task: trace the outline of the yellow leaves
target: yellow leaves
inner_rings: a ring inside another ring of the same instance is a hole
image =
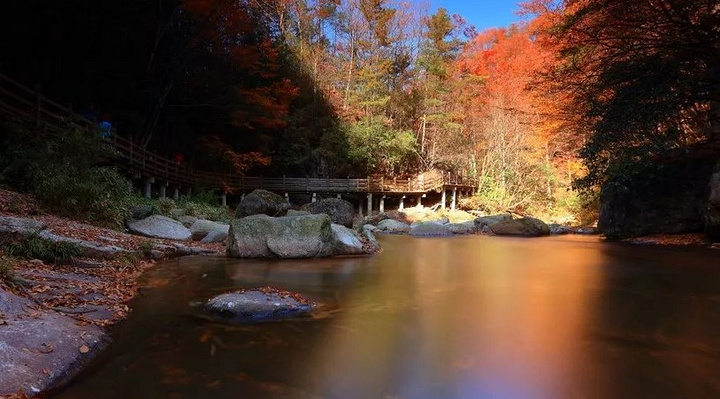
[[[79,348],[80,353],[84,354],[89,352],[90,350],[89,346],[83,345]]]

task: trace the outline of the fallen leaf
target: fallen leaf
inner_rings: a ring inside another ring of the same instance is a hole
[[[85,345],[82,345],[79,349],[79,350],[81,353],[85,353],[89,352],[90,348]]]
[[[38,351],[41,353],[50,353],[54,351],[54,346],[50,343],[42,343],[40,348]]]

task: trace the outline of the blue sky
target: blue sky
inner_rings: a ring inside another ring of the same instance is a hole
[[[451,14],[458,14],[462,16],[470,23],[476,27],[479,32],[489,28],[507,26],[511,23],[522,19],[514,13],[517,8],[517,3],[521,0],[430,0],[431,8],[433,13],[438,7],[444,7]]]

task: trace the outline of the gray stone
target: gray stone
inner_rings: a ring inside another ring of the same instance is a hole
[[[0,396],[16,394],[20,391],[31,397],[66,383],[79,372],[100,352],[105,348],[110,339],[99,327],[91,325],[80,326],[75,319],[56,312],[41,309],[33,311],[33,317],[28,316],[25,310],[35,305],[31,301],[0,289],[0,313],[4,314],[6,324],[0,326],[0,392]]]
[[[45,224],[41,222],[32,219],[8,216],[0,216],[0,236],[13,236],[18,237],[31,235],[37,233],[45,228]]]
[[[529,217],[518,219],[508,220],[491,225],[490,229],[494,234],[503,235],[529,237],[535,237],[549,235],[550,231],[549,227],[542,221],[538,219]]]
[[[431,221],[429,222],[419,223],[412,227],[410,231],[410,235],[414,236],[435,237],[451,236],[453,234],[448,228],[446,224]]]
[[[328,198],[316,202],[303,205],[302,209],[310,212],[313,214],[325,214],[329,215],[333,223],[342,225],[347,227],[351,227],[355,213],[352,203],[342,199],[334,198]]]
[[[210,233],[214,231],[221,234],[224,232],[226,238],[229,227],[228,224],[221,223],[208,220],[200,219],[195,222],[189,229],[192,234],[192,239],[198,241],[196,240],[201,240],[207,236]]]
[[[259,214],[264,214],[270,216],[284,216],[291,207],[290,203],[283,197],[279,195],[266,190],[257,189],[245,196],[237,208],[236,213],[236,217],[242,217]]]
[[[364,230],[368,230],[372,232],[374,232],[379,229],[375,226],[371,224],[366,224],[362,226],[363,231]]]
[[[386,219],[379,222],[377,226],[379,231],[387,233],[396,234],[401,234],[410,232],[411,228],[410,226],[404,223],[391,219]]]
[[[410,224],[410,227],[413,228],[422,224],[428,223],[432,223],[442,225],[444,225],[449,223],[449,219],[444,217],[439,217],[439,218],[423,220],[421,221],[416,221]]]
[[[583,235],[591,235],[598,234],[597,229],[593,227],[579,227],[574,230],[575,235],[576,234]]]
[[[500,222],[512,220],[512,215],[508,214],[498,214],[496,215],[479,217],[475,219],[475,225],[478,231],[484,232],[488,232],[490,227],[495,224]]]
[[[197,220],[198,222],[198,217],[192,216],[183,215],[178,217],[178,221],[180,221],[185,227],[190,228]]]
[[[190,240],[192,233],[181,223],[173,219],[159,215],[153,215],[145,219],[128,221],[127,225],[128,229],[133,233],[155,238],[183,241]]]
[[[362,242],[356,231],[341,225],[332,223],[331,226],[334,242],[334,254],[339,255],[351,255],[364,254],[365,252]]]
[[[572,228],[567,226],[562,225],[555,223],[553,223],[548,225],[550,232],[551,235],[563,235],[570,234],[574,232]]]
[[[222,294],[207,301],[204,307],[206,311],[212,315],[225,321],[239,323],[295,317],[308,313],[312,310],[313,306],[309,301],[296,299],[298,295],[287,294],[276,292],[262,292],[258,290],[249,290],[238,292]]]
[[[110,259],[122,254],[125,254],[131,252],[126,249],[111,245],[105,245],[95,242],[78,239],[57,235],[48,230],[44,230],[38,233],[38,237],[54,242],[64,242],[76,245],[81,248],[87,257]]]
[[[200,242],[205,243],[219,243],[226,242],[228,237],[229,226],[222,230],[214,230],[208,233]]]
[[[331,222],[328,215],[322,214],[318,215],[311,215],[273,218],[265,215],[254,215],[232,221],[230,227],[227,252],[229,256],[243,258],[267,258],[271,257],[288,258],[306,258],[328,256],[332,255],[334,242],[331,227]]]
[[[454,234],[462,235],[469,234],[474,234],[478,231],[474,220],[464,222],[460,223],[453,223],[448,225],[447,227],[450,232]]]

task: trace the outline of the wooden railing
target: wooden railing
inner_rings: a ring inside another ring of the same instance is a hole
[[[477,182],[448,175],[436,170],[427,171],[407,179],[401,179],[382,177],[370,177],[363,179],[327,179],[280,177],[276,178],[243,176],[236,174],[195,171],[182,164],[142,147],[112,130],[107,138],[118,151],[118,156],[112,161],[124,169],[170,183],[186,186],[196,186],[233,192],[248,191],[259,188],[273,191],[288,192],[349,193],[422,193],[441,190],[445,186],[472,188],[477,187]],[[0,74],[0,115],[10,115],[29,124],[60,132],[69,120],[91,129],[98,129],[94,123],[76,114],[70,109],[56,103],[35,90],[30,89],[15,81]]]

